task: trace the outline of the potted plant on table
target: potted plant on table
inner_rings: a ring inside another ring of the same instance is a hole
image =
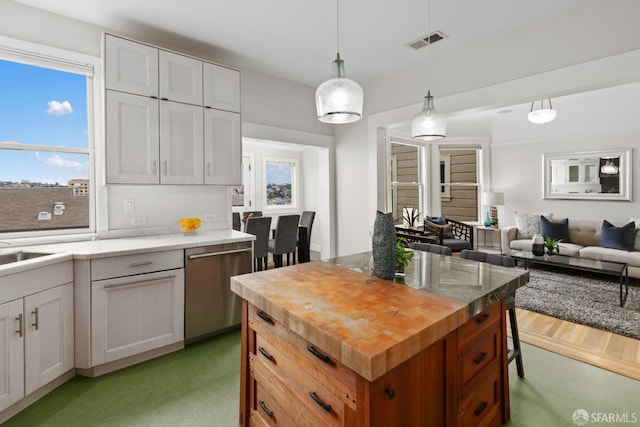
[[[548,254],[550,255],[559,254],[559,243],[562,242],[562,239],[554,239],[550,236],[545,236],[544,241],[544,245]]]
[[[396,242],[396,273],[403,273],[405,268],[409,263],[413,256],[413,252],[406,248],[406,243],[405,239],[400,237]]]

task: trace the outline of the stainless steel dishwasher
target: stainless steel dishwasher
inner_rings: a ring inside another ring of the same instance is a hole
[[[218,334],[238,326],[241,321],[241,299],[230,290],[230,277],[236,275],[252,272],[252,242],[240,242],[236,243],[185,249],[185,344],[189,344]]]

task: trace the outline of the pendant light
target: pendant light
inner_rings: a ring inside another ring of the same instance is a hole
[[[546,109],[545,106],[544,100],[540,100],[540,109],[534,110],[534,102],[532,102],[530,112],[528,115],[528,119],[531,123],[538,124],[542,124],[547,123],[555,119],[558,113],[552,107],[551,101],[549,97],[548,102],[548,106]]]
[[[340,58],[339,49],[339,0],[337,0],[337,57],[333,62],[333,73],[332,78],[319,85],[316,91],[316,103],[318,120],[322,122],[338,124],[355,122],[361,118],[363,106],[363,91],[360,85],[356,82],[347,78],[345,74],[344,61]]]
[[[430,19],[431,15],[430,8],[430,0],[428,0],[427,21],[427,87],[428,91],[424,99],[424,103],[422,111],[413,118],[411,124],[413,138],[421,140],[429,141],[444,137],[446,136],[446,131],[447,121],[446,116],[437,112],[434,106],[433,97],[430,92],[430,58],[429,58],[431,39],[430,26]]]
[[[619,168],[615,165],[611,158],[608,158],[603,166],[601,167],[600,172],[603,174],[616,174],[619,172]]]

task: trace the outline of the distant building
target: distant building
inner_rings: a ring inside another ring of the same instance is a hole
[[[68,187],[73,189],[72,194],[75,196],[89,196],[89,179],[73,179],[68,181]]]

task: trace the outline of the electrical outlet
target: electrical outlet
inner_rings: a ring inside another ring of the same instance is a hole
[[[146,225],[146,218],[144,217],[140,217],[142,218],[132,218],[131,222],[133,226],[141,226]]]
[[[127,212],[134,212],[135,208],[135,204],[134,200],[128,199],[130,200],[124,200],[124,211]]]
[[[215,221],[216,219],[216,215],[214,214],[207,214],[203,216],[205,222],[206,221]]]

